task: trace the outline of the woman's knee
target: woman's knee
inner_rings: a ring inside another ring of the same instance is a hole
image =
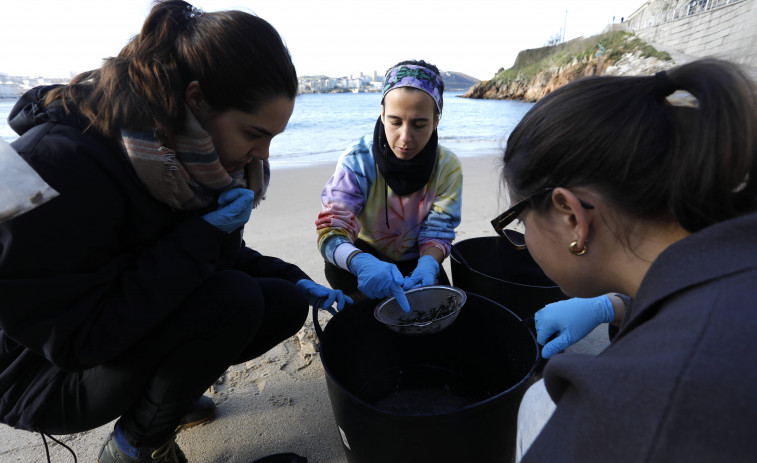
[[[342,290],[347,295],[354,298],[354,295],[359,295],[357,278],[352,273],[340,268],[329,262],[325,261],[324,273],[329,286],[334,289]]]
[[[281,342],[297,333],[302,328],[308,313],[309,305],[305,295],[293,284],[282,279],[261,278],[257,280],[265,298],[265,313],[263,323],[259,331],[243,351],[239,355],[234,363],[242,363],[263,354]]]
[[[249,329],[258,326],[262,321],[264,312],[265,298],[261,289],[254,278],[243,272],[232,270],[223,270],[215,272],[209,276],[183,304],[181,316],[193,322],[204,321],[209,327],[217,322],[225,325],[232,324]]]
[[[280,278],[254,277],[239,271],[228,270],[215,273],[209,285],[211,297],[217,302],[213,307],[232,316],[242,318],[237,322],[244,326],[254,325],[255,330],[265,323],[267,329],[274,325],[276,330],[294,334],[302,327],[308,314],[309,304],[304,294],[291,282]]]
[[[304,294],[297,288],[295,284],[285,280],[266,278],[262,278],[258,281],[265,299],[267,310],[271,312],[285,330],[294,334],[302,327],[307,317],[309,310],[309,304]]]

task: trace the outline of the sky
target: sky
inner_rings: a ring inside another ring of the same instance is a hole
[[[378,73],[405,59],[423,59],[438,66],[441,70],[461,72],[482,80],[490,79],[499,69],[511,67],[519,51],[543,46],[553,37],[564,35],[566,40],[598,34],[608,25],[630,15],[647,1],[642,0],[344,0],[197,0],[191,3],[204,11],[237,9],[257,14],[276,28],[288,46],[299,75],[326,75],[332,77]],[[22,76],[65,77],[99,67],[103,58],[116,55],[132,36],[138,33],[152,5],[151,0],[5,0],[0,8],[0,73]]]

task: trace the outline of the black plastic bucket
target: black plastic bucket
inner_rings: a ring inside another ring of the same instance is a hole
[[[523,319],[529,318],[546,304],[568,298],[554,282],[547,277],[526,249],[518,250],[503,238],[496,236],[467,239],[454,244],[451,250],[450,262],[453,285],[469,293],[479,294],[503,305]]]
[[[373,317],[374,301],[363,301],[338,312],[322,330],[314,310],[314,325],[320,341],[320,356],[325,371],[330,401],[349,463],[488,462],[511,462],[514,449],[518,406],[539,361],[539,351],[533,334],[515,314],[493,301],[471,293],[455,322],[441,332],[424,336],[410,336],[393,332]]]

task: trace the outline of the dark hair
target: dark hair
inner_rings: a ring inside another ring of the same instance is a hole
[[[584,78],[561,87],[541,100],[528,112],[510,135],[504,154],[503,179],[513,193],[524,196],[546,187],[589,186],[619,208],[634,217],[647,220],[666,221],[675,220],[686,230],[694,232],[716,223],[757,209],[757,98],[753,84],[733,63],[705,58],[653,76],[635,77],[617,77],[607,76]],[[665,98],[676,90],[684,90],[696,98],[696,106],[675,106]],[[546,200],[534,208],[545,207]]]
[[[428,63],[424,60],[404,60],[388,68],[385,74],[389,72],[393,68],[403,65],[412,65],[421,66],[426,68],[432,71],[440,77],[441,84],[439,88],[440,99],[439,102],[440,109],[443,109],[443,94],[445,86],[443,79],[439,70],[435,65]],[[412,87],[403,87],[413,90],[423,91]],[[439,111],[435,106],[434,110],[435,114]],[[382,104],[383,106],[383,99]]]
[[[266,21],[254,15],[240,11],[201,12],[183,0],[155,1],[139,34],[126,45],[117,56],[106,59],[101,68],[78,75],[68,85],[51,92],[46,103],[62,98],[65,104],[73,103],[91,121],[91,125],[105,134],[114,135],[123,127],[132,130],[156,129],[159,137],[169,140],[183,129],[186,112],[184,92],[191,81],[198,81],[204,98],[211,108],[219,111],[234,109],[250,112],[270,98],[281,95],[293,98],[297,95],[297,75],[289,53],[277,31]]]

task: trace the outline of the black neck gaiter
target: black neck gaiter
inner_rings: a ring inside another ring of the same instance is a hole
[[[379,116],[375,127],[373,141],[373,155],[378,168],[388,185],[396,194],[403,196],[419,190],[428,183],[435,164],[438,144],[438,137],[437,130],[433,131],[431,138],[421,152],[412,159],[404,160],[397,158],[393,151],[387,146],[384,126]]]

